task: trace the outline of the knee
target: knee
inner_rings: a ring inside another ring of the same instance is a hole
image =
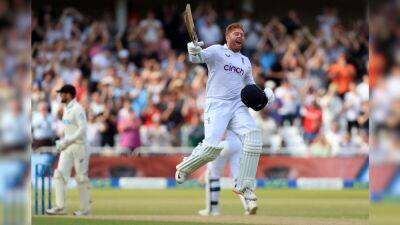
[[[76,175],[75,179],[78,184],[87,184],[89,183],[89,179],[87,175]]]
[[[66,179],[62,173],[57,169],[54,171],[53,179],[56,180],[60,180],[64,182],[66,182]]]
[[[238,137],[232,137],[228,136],[226,140],[227,141],[226,145],[230,152],[240,152],[242,148],[242,143]]]

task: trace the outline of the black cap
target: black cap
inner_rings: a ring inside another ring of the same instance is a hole
[[[70,93],[74,98],[76,95],[76,91],[75,87],[69,84],[64,85],[62,88],[61,87],[58,91],[57,89],[57,93]]]

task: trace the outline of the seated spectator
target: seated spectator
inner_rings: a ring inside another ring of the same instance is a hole
[[[340,126],[338,122],[333,122],[326,132],[325,138],[326,136],[327,141],[331,147],[332,153],[332,155],[335,155],[339,153],[340,149],[340,148],[339,144],[343,135],[343,131],[344,130],[340,129]]]
[[[352,137],[349,132],[346,132],[342,137],[342,138],[339,143],[339,147],[340,149],[337,155],[346,156],[354,155],[355,153],[356,155],[359,150],[359,146],[360,147],[358,143],[354,141]]]
[[[325,137],[325,135],[321,134],[319,136],[313,140],[309,148],[310,154],[310,156],[317,157],[327,157],[331,155],[331,147],[327,141]]]

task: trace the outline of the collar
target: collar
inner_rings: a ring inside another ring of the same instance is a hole
[[[233,54],[240,54],[240,51],[236,52],[235,52],[228,48],[227,44],[226,43],[222,46],[231,52]]]
[[[76,101],[75,99],[71,100],[66,106],[66,108],[71,109],[69,108],[73,108],[72,107]]]

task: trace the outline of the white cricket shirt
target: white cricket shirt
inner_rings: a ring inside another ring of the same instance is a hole
[[[87,136],[87,121],[84,109],[82,107],[76,100],[73,100],[67,104],[64,109],[63,118],[62,118],[65,129],[64,136],[65,140],[70,144],[85,144],[87,139],[86,134]]]
[[[208,70],[208,78],[206,88],[206,98],[229,100],[240,98],[241,89],[246,85],[255,83],[252,74],[252,69],[250,60],[239,52],[233,52],[225,45],[216,45],[213,45],[201,51],[200,56],[193,56],[189,54],[189,60],[194,63],[206,63]]]

